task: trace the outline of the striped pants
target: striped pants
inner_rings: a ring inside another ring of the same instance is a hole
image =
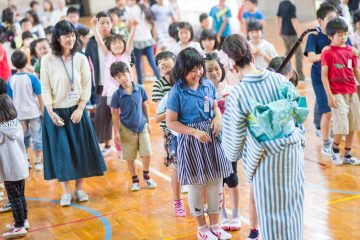
[[[280,152],[272,153],[265,150],[264,155],[259,164],[253,177],[254,195],[258,218],[260,223],[261,231],[264,240],[303,240],[303,221],[304,175],[303,166],[304,154],[302,144],[299,142],[294,144],[289,145]]]
[[[5,181],[4,183],[8,196],[9,201],[11,205],[13,217],[15,221],[15,227],[22,227],[24,226],[24,222],[28,217],[28,213],[26,201],[24,193],[25,187],[25,179],[18,181]]]

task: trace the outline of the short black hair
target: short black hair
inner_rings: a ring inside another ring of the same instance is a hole
[[[49,26],[44,29],[46,35],[52,34],[53,30],[54,30],[54,26],[50,26],[52,25]]]
[[[292,68],[291,64],[290,60],[279,74],[285,75],[291,73],[292,73],[292,77],[288,80],[296,87],[298,85],[299,77],[298,73]],[[272,58],[271,61],[270,61],[267,69],[272,71],[275,72],[276,72],[278,68],[279,68],[286,58],[285,56],[279,56]]]
[[[158,65],[160,60],[168,58],[171,58],[175,63],[176,59],[176,55],[173,53],[169,51],[163,51],[156,55],[155,60],[157,67]]]
[[[7,83],[4,79],[0,78],[0,95],[7,94]]]
[[[211,29],[206,29],[202,31],[200,37],[200,44],[203,50],[204,48],[202,44],[202,41],[205,40],[214,40],[215,42],[214,49],[218,49],[219,47],[219,43],[217,39],[216,33]]]
[[[357,24],[355,23],[360,22],[360,10],[357,10],[353,12],[353,24]]]
[[[37,1],[31,1],[29,5],[31,9],[32,8],[33,8],[34,5],[39,5],[39,2]]]
[[[113,63],[112,63],[110,67],[110,73],[113,78],[119,74],[120,73],[124,73],[129,72],[131,71],[129,65],[124,62],[120,61],[118,61]]]
[[[40,22],[38,14],[33,10],[30,10],[25,13],[28,14],[32,16],[34,22],[33,25],[35,26],[39,24],[40,24]]]
[[[67,16],[72,13],[76,13],[76,14],[80,15],[79,10],[77,8],[73,7],[69,7],[67,11]]]
[[[33,34],[31,32],[27,31],[26,31],[22,33],[22,40],[24,40],[30,38],[34,38]]]
[[[333,5],[327,3],[323,3],[325,4],[322,4],[316,12],[316,15],[317,19],[321,19],[324,20],[327,15],[331,12],[333,12],[337,13],[337,11],[335,7],[333,7]]]
[[[12,24],[14,23],[14,12],[12,8],[8,7],[9,8],[5,8],[2,12],[2,21],[3,23]]]
[[[191,42],[194,36],[194,34],[192,26],[189,22],[182,21],[184,22],[179,22],[178,27],[179,32],[181,29],[185,29],[189,30],[191,34],[190,40]]]
[[[30,53],[31,57],[33,57],[37,58],[36,50],[36,46],[38,42],[38,40],[37,39],[33,40],[30,44]]]
[[[263,30],[263,26],[260,21],[256,20],[250,20],[247,24],[247,32],[259,30],[263,31],[261,30]]]
[[[27,22],[31,22],[30,19],[29,19],[25,17],[20,20],[20,25],[22,25],[22,24]]]
[[[179,22],[174,22],[170,24],[168,28],[168,33],[172,38],[176,40],[177,43],[179,40],[178,34],[179,28],[178,29]]]
[[[326,26],[326,32],[328,36],[333,36],[337,33],[339,32],[343,32],[347,33],[348,31],[348,26],[346,22],[342,19],[340,18],[336,18],[329,21]]]
[[[84,26],[80,26],[82,27],[77,28],[77,32],[79,36],[85,36],[89,34],[90,33],[90,29]]]
[[[110,15],[113,14],[117,15],[120,19],[121,15],[121,10],[116,7],[109,9],[108,12]]]
[[[19,50],[15,50],[11,56],[11,60],[13,65],[16,69],[21,69],[25,67],[27,63],[27,57],[25,53],[23,51]]]
[[[245,0],[248,1],[256,5],[258,4],[258,1],[256,0]]]
[[[113,34],[111,35],[105,39],[105,45],[108,50],[111,51],[111,43],[114,41],[119,41],[123,42],[124,46],[123,52],[120,54],[123,54],[126,50],[126,42],[123,37],[119,34]]]
[[[195,48],[190,47],[181,51],[177,57],[174,67],[171,74],[173,78],[176,82],[181,81],[185,81],[185,78],[188,73],[195,67],[200,66],[204,69],[205,69],[204,58]],[[204,77],[205,71],[200,81],[201,82]]]
[[[202,13],[201,15],[200,13],[199,20],[200,24],[201,23],[210,16],[206,13]]]
[[[102,17],[109,18],[112,22],[112,18],[110,14],[104,11],[102,11],[96,14],[96,19],[99,20],[101,19],[99,18],[104,18]]]
[[[56,24],[52,33],[51,47],[54,54],[58,56],[62,56],[62,49],[58,39],[61,36],[73,33],[76,35],[75,45],[74,43],[73,49],[71,49],[71,54],[76,54],[74,53],[78,51],[80,45],[78,39],[78,37],[76,29],[72,23],[66,20],[61,20]]]
[[[17,118],[17,112],[11,98],[8,95],[4,94],[2,95],[0,95],[0,123],[7,122],[13,120]]]
[[[221,69],[222,73],[222,75],[220,81],[221,82],[225,79],[226,75],[225,69],[223,64],[221,62],[217,54],[217,53],[213,52],[215,53],[209,53],[205,55],[205,62],[207,61],[211,61],[216,60],[219,65]]]

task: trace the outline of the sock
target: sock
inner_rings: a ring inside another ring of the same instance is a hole
[[[351,152],[351,148],[345,148],[345,151],[344,156],[347,158],[351,158],[352,156]]]
[[[228,219],[228,217],[225,209],[223,208],[222,208],[220,213],[221,215],[221,219]]]
[[[39,156],[35,156],[35,163],[41,163],[41,157]]]
[[[137,175],[133,176],[132,177],[132,182],[135,183],[139,183],[139,179]]]
[[[328,138],[327,140],[323,140],[323,147],[326,148],[330,147],[331,142],[330,141]]]
[[[149,172],[150,171],[143,171],[143,177],[145,180],[149,180],[150,179]]]
[[[205,233],[209,230],[207,226],[208,225],[204,225],[204,226],[197,227],[198,232]]]
[[[240,217],[239,216],[239,209],[235,208],[233,208],[232,211],[232,219]]]
[[[333,152],[335,153],[339,153],[340,152],[339,148],[339,144],[336,144],[334,141],[332,148],[333,148]]]
[[[216,231],[220,229],[219,224],[214,224],[216,225],[210,225],[210,229],[214,231]]]

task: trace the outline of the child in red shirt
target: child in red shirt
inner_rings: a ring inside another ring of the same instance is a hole
[[[11,70],[10,70],[7,58],[7,54],[5,49],[1,43],[0,44],[0,78],[2,78],[6,80],[11,76]]]
[[[352,52],[352,48],[346,44],[348,28],[347,23],[338,17],[328,22],[326,28],[326,32],[331,41],[330,47],[324,50],[321,57],[321,72],[322,80],[328,99],[328,105],[332,108],[334,139],[332,149],[332,159],[335,165],[340,165],[344,163],[355,165],[360,165],[360,161],[351,155],[351,150],[354,134],[354,132],[360,130],[360,104],[357,94],[355,78],[360,80],[360,71],[358,68],[358,62],[357,57]],[[340,158],[339,145],[342,139],[342,135],[346,135],[345,146],[345,152],[343,160]]]

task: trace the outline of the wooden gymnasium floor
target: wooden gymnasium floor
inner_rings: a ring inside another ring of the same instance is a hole
[[[117,159],[115,153],[106,158],[108,170],[105,176],[86,180],[84,186],[91,199],[87,202],[80,204],[76,203],[66,208],[61,208],[57,201],[61,195],[61,187],[57,181],[44,181],[42,172],[31,171],[30,177],[26,181],[26,195],[28,199],[29,215],[31,229],[26,239],[46,240],[53,239],[89,240],[94,239],[120,239],[125,240],[146,239],[188,240],[196,238],[195,232],[195,222],[189,215],[185,218],[178,218],[174,217],[170,181],[171,169],[163,167],[163,143],[160,128],[152,120],[152,141],[153,153],[151,174],[159,186],[154,190],[145,189],[143,182],[141,191],[133,194],[130,190],[130,176],[127,172],[125,162]],[[304,240],[317,239],[315,240],[340,239],[352,240],[360,239],[360,217],[360,167],[350,166],[336,166],[332,165],[329,157],[322,156],[320,152],[321,142],[314,134],[312,107],[314,103],[314,95],[311,83],[308,81],[299,85],[300,92],[307,97],[311,112],[306,122],[307,132],[307,146],[305,152],[305,205]],[[242,230],[233,233],[233,239],[246,239],[249,230],[248,221],[248,209],[249,185],[245,182],[241,162],[238,167],[241,189],[240,208],[242,219]],[[275,29],[270,29],[271,24],[269,22],[266,34],[267,38],[274,43],[280,53],[284,53],[283,43],[275,33]],[[4,223],[13,222],[11,212],[0,214],[0,232],[5,231]],[[353,154],[360,159],[360,133],[355,136]],[[305,73],[309,76],[310,63],[304,58]],[[144,84],[150,96],[152,83],[148,82]],[[150,102],[152,117],[156,105]],[[186,204],[188,196],[183,195]],[[141,167],[137,171],[141,177]],[[302,26],[309,26],[314,23],[310,23]]]

